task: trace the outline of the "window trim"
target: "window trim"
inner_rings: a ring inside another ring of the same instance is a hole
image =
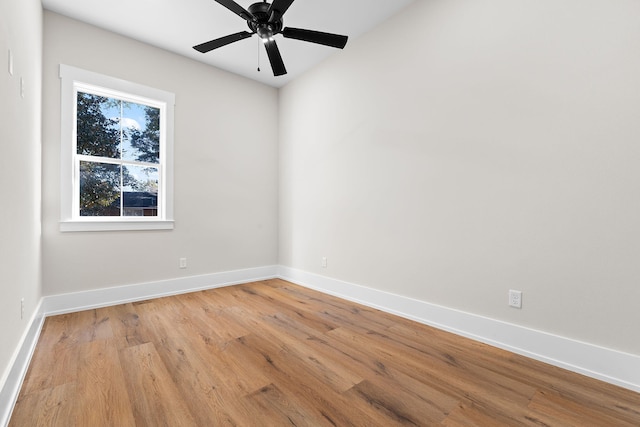
[[[61,94],[61,119],[60,192],[60,231],[106,231],[129,230],[165,230],[174,228],[173,207],[173,159],[175,95],[172,93],[63,64],[60,64]],[[164,158],[161,174],[162,196],[158,199],[162,206],[159,210],[161,217],[81,217],[74,210],[77,204],[74,183],[75,166],[74,162],[76,146],[75,133],[76,102],[75,97],[76,91],[84,89],[101,90],[108,94],[115,94],[120,97],[146,101],[154,105],[163,105],[165,120],[160,122],[164,129],[164,138],[161,142],[161,154]]]

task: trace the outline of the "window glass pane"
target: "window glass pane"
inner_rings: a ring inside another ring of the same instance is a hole
[[[133,161],[140,161],[152,163],[159,163],[160,131],[160,109],[130,102],[123,102],[123,113],[122,122],[125,132],[123,133],[126,137],[123,141],[123,159]]]
[[[120,216],[120,200],[121,194],[120,190],[121,168],[119,165],[81,161],[80,164],[80,216]]]
[[[157,199],[158,201],[158,168],[127,165],[123,167],[123,216],[158,216]]]
[[[77,118],[76,122],[77,154],[116,158],[120,158],[120,142],[121,138],[120,131],[120,101],[110,98],[81,92],[77,94]]]

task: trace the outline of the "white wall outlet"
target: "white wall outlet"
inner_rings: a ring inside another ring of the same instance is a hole
[[[187,258],[180,258],[179,261],[179,268],[182,269],[186,269],[187,267]]]
[[[24,98],[25,96],[25,82],[23,77],[21,77],[20,80],[20,94],[21,98]]]
[[[522,308],[522,292],[517,290],[509,290],[509,306],[516,308]]]
[[[24,319],[24,298],[21,298],[21,320]]]
[[[326,257],[322,257],[321,264],[322,268],[327,268],[327,259]]]

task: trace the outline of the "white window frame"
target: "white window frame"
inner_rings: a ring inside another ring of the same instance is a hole
[[[173,147],[175,95],[172,93],[62,64],[60,68],[61,90],[61,213],[60,230],[64,232],[73,231],[159,230],[174,229],[173,208]],[[76,133],[77,91],[98,94],[152,106],[160,109],[160,164],[154,166],[159,167],[158,217],[80,217],[79,212],[79,178]]]

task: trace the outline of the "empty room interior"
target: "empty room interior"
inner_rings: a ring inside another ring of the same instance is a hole
[[[405,0],[381,13],[385,1],[158,1],[101,2],[46,0],[3,0],[0,4],[0,201],[0,425],[311,425],[517,425],[640,426],[640,2],[636,0]],[[286,25],[346,35],[349,41],[340,49],[303,42],[304,32]],[[117,158],[81,141],[85,135],[118,135]],[[241,30],[233,43],[202,54],[191,47]],[[103,120],[104,128],[82,127],[85,109]],[[274,77],[281,59],[289,73]],[[141,110],[137,123],[124,115]],[[264,14],[265,27],[252,27]],[[82,17],[91,8],[97,20]]]

